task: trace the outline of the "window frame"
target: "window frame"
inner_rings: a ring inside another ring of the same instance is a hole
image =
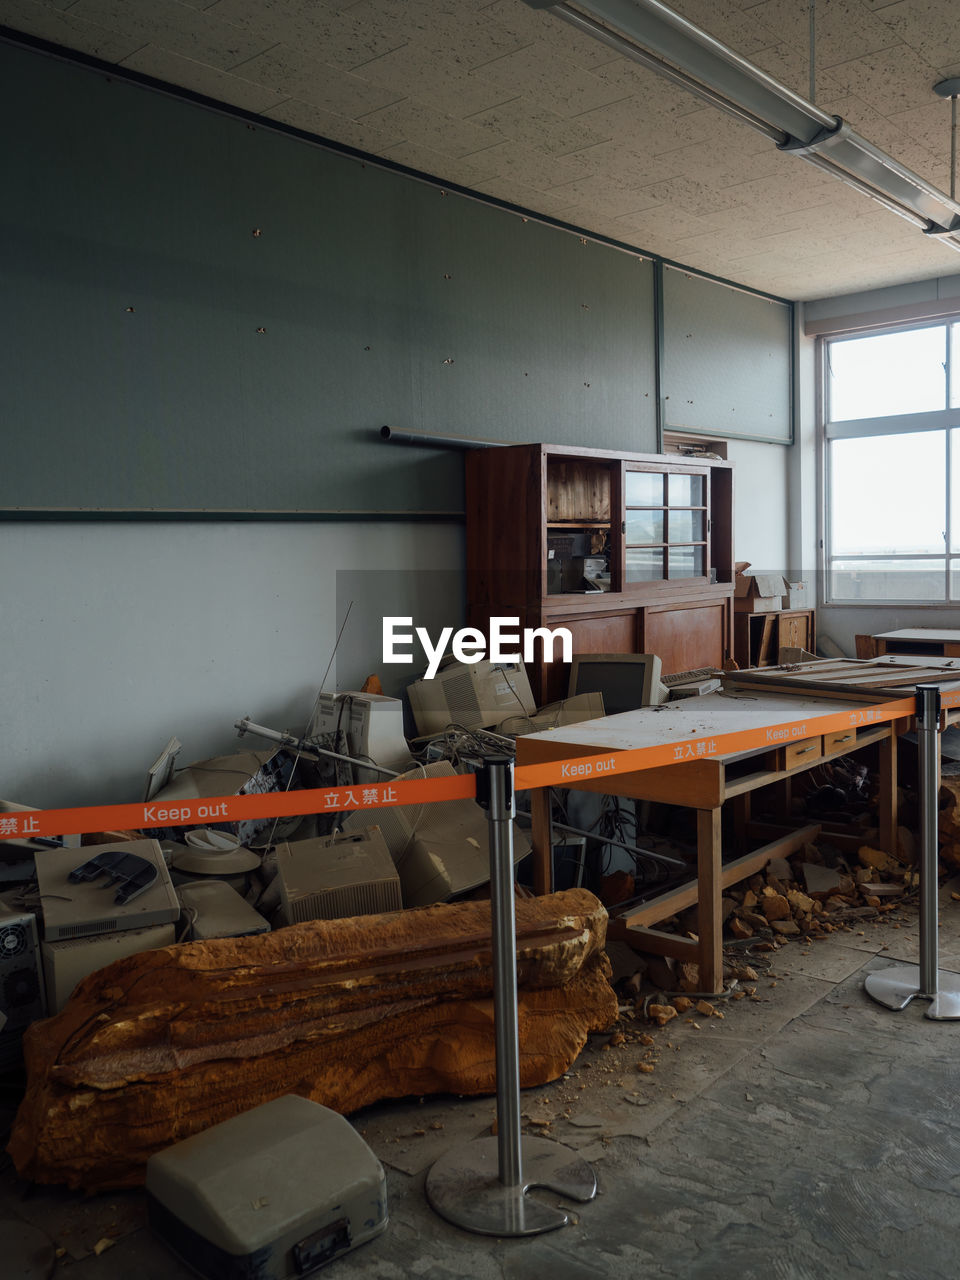
[[[818,451],[820,462],[820,513],[819,564],[822,587],[820,594],[822,605],[844,608],[941,610],[960,606],[960,591],[950,596],[954,574],[960,581],[960,530],[951,527],[955,496],[951,491],[956,450],[960,449],[960,367],[953,369],[954,343],[960,353],[960,312],[923,321],[907,321],[881,326],[868,326],[839,333],[820,335],[817,340],[818,408]],[[838,554],[833,552],[831,523],[833,504],[831,465],[831,446],[836,440],[873,438],[904,433],[942,433],[944,437],[944,544],[942,554],[927,553],[867,554]],[[846,341],[931,328],[944,329],[944,408],[935,410],[857,419],[832,420],[828,417],[830,405],[830,347]],[[841,561],[924,563],[942,559],[944,567],[943,596],[936,601],[889,597],[840,598],[833,593],[834,562]],[[956,379],[956,407],[950,406],[954,375]]]

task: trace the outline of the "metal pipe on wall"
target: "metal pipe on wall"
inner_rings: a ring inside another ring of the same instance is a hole
[[[386,442],[456,450],[466,450],[476,448],[505,447],[511,442],[430,433],[396,428],[385,424],[378,430],[379,438]]]

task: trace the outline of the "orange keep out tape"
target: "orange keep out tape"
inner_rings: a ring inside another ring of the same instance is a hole
[[[440,778],[382,782],[332,788],[320,788],[156,802],[0,813],[0,839],[48,837],[121,829],[137,830],[217,824],[227,822],[420,804],[476,797],[475,774]],[[587,756],[515,768],[516,790],[556,786],[576,787],[578,781],[593,780],[681,762],[777,745],[850,727],[868,727],[912,716],[916,711],[916,698],[912,697],[760,728],[688,739],[681,742],[612,752],[596,752]],[[943,708],[960,707],[959,691],[941,694]]]

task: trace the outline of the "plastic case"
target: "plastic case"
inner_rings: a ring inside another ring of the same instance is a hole
[[[362,829],[303,841],[279,844],[277,848],[277,883],[279,887],[282,918],[287,925],[317,919],[330,919],[402,910],[403,904],[400,879],[379,826],[368,826]]]
[[[311,1273],[383,1232],[388,1222],[384,1171],[378,1159],[345,1118],[321,1105],[293,1094],[264,1104],[154,1154],[147,1163],[146,1188],[149,1222],[156,1235],[196,1273],[211,1280],[291,1280]]]

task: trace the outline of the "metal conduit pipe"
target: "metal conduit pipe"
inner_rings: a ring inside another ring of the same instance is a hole
[[[553,821],[551,821],[551,831],[560,831],[585,837],[601,844],[609,845],[623,849],[634,855],[650,859],[668,866],[683,870],[690,870],[689,864],[667,855],[639,848],[600,834]],[[517,815],[527,818],[532,818],[531,812],[517,808]]]
[[[386,442],[456,450],[466,450],[476,448],[505,447],[509,442],[486,439],[430,433],[396,428],[385,424],[378,430],[379,438]]]

